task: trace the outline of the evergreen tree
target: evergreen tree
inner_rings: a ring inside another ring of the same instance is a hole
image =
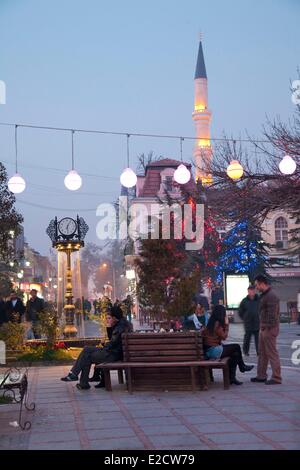
[[[250,281],[253,282],[255,277],[258,273],[266,273],[266,268],[269,264],[267,253],[268,245],[262,240],[260,231],[252,227],[248,221],[244,220],[234,225],[226,235],[222,241],[219,261],[216,267],[217,277],[218,281],[222,281],[223,273],[239,273],[248,274]]]
[[[18,235],[23,218],[16,210],[14,206],[15,202],[15,198],[14,194],[9,191],[7,184],[7,173],[4,166],[0,161],[0,261],[7,263],[11,257],[13,252],[13,248],[10,242],[11,238],[10,231],[12,231],[17,235]]]

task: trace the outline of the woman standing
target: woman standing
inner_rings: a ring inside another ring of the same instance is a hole
[[[207,359],[218,359],[226,357],[229,357],[230,382],[231,384],[240,385],[243,383],[236,379],[236,371],[237,365],[242,373],[252,370],[254,366],[253,365],[249,366],[244,363],[241,350],[239,344],[222,344],[222,342],[228,338],[229,322],[226,313],[225,307],[221,305],[214,306],[214,308],[210,317],[207,325],[204,329],[202,334],[203,336],[204,352]]]

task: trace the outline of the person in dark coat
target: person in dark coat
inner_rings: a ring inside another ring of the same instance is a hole
[[[0,298],[0,326],[1,326],[8,321],[6,313],[6,309],[5,302],[1,296]]]
[[[77,388],[81,390],[85,390],[90,389],[89,378],[90,369],[92,364],[98,364],[104,362],[112,362],[124,359],[123,358],[122,339],[122,334],[131,330],[132,328],[130,323],[124,318],[120,307],[111,307],[106,316],[107,324],[112,327],[112,335],[110,340],[103,348],[95,347],[84,347],[71,370],[67,376],[60,379],[67,382],[72,381],[78,381],[80,373],[80,380],[78,384],[76,384]],[[100,382],[102,387],[105,383]]]
[[[248,294],[241,302],[239,308],[239,315],[244,323],[244,327],[245,331],[243,345],[243,353],[248,357],[250,348],[251,338],[253,334],[255,341],[256,352],[258,356],[259,327],[260,329],[259,318],[259,296],[256,294],[254,286],[250,285],[248,288]]]
[[[33,288],[30,292],[31,297],[30,298],[27,302],[26,307],[26,314],[25,312],[26,321],[30,322],[32,324],[32,328],[33,334],[35,339],[40,339],[41,337],[37,330],[37,328],[39,320],[39,314],[44,311],[44,301],[43,299],[38,297],[37,294],[37,290]]]
[[[25,307],[22,300],[19,298],[15,292],[12,292],[10,296],[10,300],[6,302],[5,307],[7,320],[13,322],[17,323],[21,323],[22,317],[25,311]]]

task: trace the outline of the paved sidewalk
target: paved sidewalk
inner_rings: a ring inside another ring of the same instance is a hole
[[[30,394],[36,403],[36,411],[28,414],[32,419],[32,430],[25,431],[12,427],[9,423],[16,420],[18,408],[14,405],[0,406],[0,449],[253,449],[300,449],[300,367],[283,368],[284,384],[268,387],[263,384],[253,384],[249,382],[251,374],[239,374],[239,378],[245,380],[242,386],[233,386],[227,391],[223,391],[221,376],[215,373],[216,381],[207,392],[182,392],[136,393],[130,396],[122,385],[117,385],[117,375],[114,376],[115,389],[114,393],[107,393],[104,389],[81,392],[76,389],[74,383],[65,383],[58,380],[70,369],[66,366],[33,368],[30,371]]]

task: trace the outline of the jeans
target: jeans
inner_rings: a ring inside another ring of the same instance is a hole
[[[88,385],[90,369],[92,364],[98,364],[102,362],[113,362],[117,360],[114,355],[110,353],[102,348],[94,347],[84,347],[84,348],[78,357],[71,371],[74,375],[78,376],[81,372],[80,380],[80,384],[84,386]]]
[[[256,352],[258,355],[258,349],[259,335],[259,331],[247,330],[245,330],[243,345],[243,350],[244,354],[248,354],[249,352],[251,340],[252,335],[254,336],[255,342]]]
[[[207,359],[220,359],[221,356],[223,352],[223,345],[217,345],[219,346],[214,346],[210,347],[205,351],[205,355]]]

